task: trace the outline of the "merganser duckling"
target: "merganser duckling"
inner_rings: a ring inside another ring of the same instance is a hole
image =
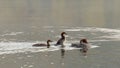
[[[38,47],[47,46],[48,49],[50,46],[49,42],[53,42],[51,40],[47,40],[47,44],[35,44],[31,46]]]
[[[64,44],[63,44],[65,40],[65,35],[67,35],[67,33],[66,32],[62,32],[61,34],[61,38],[59,39],[55,45],[57,46],[60,45],[63,47],[64,47]]]

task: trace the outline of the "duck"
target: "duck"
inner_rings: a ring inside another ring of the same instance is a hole
[[[86,56],[87,55],[88,49],[89,48],[88,44],[87,39],[81,39],[80,44],[81,42],[81,48],[83,48],[79,50],[84,54],[82,55]]]
[[[86,46],[87,46],[88,42],[87,43],[87,39],[81,39],[79,44],[73,43],[72,42],[71,47],[82,48]]]
[[[50,46],[49,42],[53,42],[51,40],[47,40],[47,44],[42,44],[44,43],[38,44],[34,44],[31,46],[36,47],[40,47],[47,46],[48,49]]]
[[[88,45],[87,39],[81,39],[79,44],[72,44],[71,47],[80,48],[81,48],[80,51],[84,54],[82,55],[86,56],[88,49],[89,46]]]
[[[64,44],[63,44],[65,40],[65,35],[67,35],[67,33],[66,32],[62,32],[61,34],[61,38],[59,39],[55,45],[58,46],[59,45],[64,46]]]

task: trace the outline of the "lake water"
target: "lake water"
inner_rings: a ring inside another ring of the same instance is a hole
[[[0,0],[0,53],[0,67],[3,68],[56,68],[119,68],[120,66],[120,56],[119,51],[120,53],[120,22],[119,24],[120,18],[120,10],[119,5],[120,1],[118,0],[65,0]],[[65,50],[52,46],[49,50],[45,47],[41,47],[37,48],[36,47],[32,47],[33,44],[38,43],[46,43],[46,40],[50,39],[54,41],[50,44],[54,44],[60,37],[60,33],[63,32],[64,30],[67,34],[65,43],[66,47],[72,43],[78,43],[80,39],[84,38],[88,39],[88,41],[91,45],[98,46],[100,47],[98,47],[89,49],[87,56],[83,56],[79,49],[72,49],[68,47],[65,51],[65,53],[60,53],[64,51]]]

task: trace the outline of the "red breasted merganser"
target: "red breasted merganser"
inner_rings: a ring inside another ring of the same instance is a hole
[[[67,35],[67,33],[66,32],[62,32],[61,34],[61,38],[59,39],[55,45],[57,46],[58,45],[64,46],[64,44],[63,44],[65,40],[65,35]]]
[[[88,50],[88,46],[89,48],[88,44],[87,39],[81,39],[79,44],[72,44],[71,47],[81,48],[83,48],[79,50],[84,54],[85,57]]]
[[[35,44],[31,46],[38,47],[47,46],[48,49],[50,46],[49,42],[53,42],[51,40],[47,40],[47,44]]]
[[[87,39],[81,39],[79,44],[73,43],[72,43],[71,47],[82,48],[84,47],[82,46],[86,46],[87,43],[88,45]]]

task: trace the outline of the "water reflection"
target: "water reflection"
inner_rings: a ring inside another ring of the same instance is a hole
[[[61,47],[61,64],[62,68],[63,68],[63,67],[65,63],[64,61],[65,51],[64,47]]]
[[[80,49],[80,53],[81,52],[83,56],[87,56],[87,49],[86,51],[83,47],[83,49]]]
[[[63,48],[61,48],[61,58],[64,58],[65,53],[65,49]]]

